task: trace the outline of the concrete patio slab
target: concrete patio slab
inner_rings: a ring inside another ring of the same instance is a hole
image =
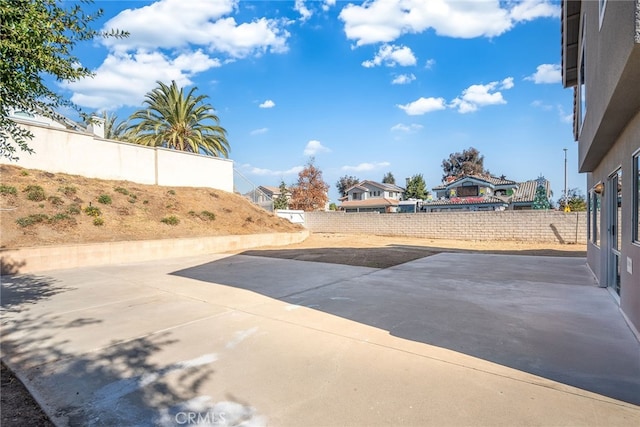
[[[441,254],[383,270],[249,256],[206,256],[48,272],[44,275],[2,277],[2,359],[14,370],[58,425],[225,425],[383,425],[639,425],[640,412],[640,347],[606,290],[595,287],[583,259],[459,254]]]

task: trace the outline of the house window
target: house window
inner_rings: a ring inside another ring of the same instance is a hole
[[[476,185],[472,185],[474,186],[461,186],[457,188],[457,196],[460,197],[469,197],[478,196],[479,187]]]
[[[587,215],[587,241],[591,241],[592,237],[592,223],[591,219],[593,214],[593,198],[594,192],[595,191],[591,190],[588,192]]]
[[[599,25],[601,29],[602,25],[602,24],[605,11],[607,3],[607,0],[599,0]]]
[[[361,200],[361,193],[354,192],[353,194],[352,192],[352,199],[355,200]]]
[[[592,194],[593,194],[592,217],[591,216],[592,224],[592,241],[596,246],[600,246],[600,221],[601,199],[601,195],[594,190]]]
[[[633,175],[634,179],[633,198],[633,204],[634,218],[633,222],[634,234],[633,241],[640,244],[640,152],[637,152],[633,158]]]
[[[585,71],[585,56],[586,51],[585,34],[586,17],[583,16],[583,23],[581,39],[581,46],[580,61],[578,81],[579,83],[579,90],[578,94],[579,98],[579,120],[578,129],[581,130],[586,114],[587,109],[586,96]]]

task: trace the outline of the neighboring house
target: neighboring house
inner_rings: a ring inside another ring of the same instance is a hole
[[[281,194],[279,187],[269,186],[259,186],[244,194],[243,195],[245,198],[269,211],[273,210],[273,201],[278,198]],[[287,198],[290,200],[291,194],[290,191],[287,195]]]
[[[588,202],[588,227],[587,262],[602,287],[608,287],[635,333],[640,337],[640,228],[640,1],[572,1],[562,0],[562,80],[565,87],[574,89],[574,138],[578,141],[579,159],[579,171],[587,174]]]
[[[549,181],[543,178],[520,183],[510,180],[489,176],[468,175],[452,179],[432,189],[433,197],[429,199],[422,205],[422,209],[427,212],[458,211],[476,211],[519,210],[532,209],[538,185],[543,184],[548,199],[550,192]]]
[[[347,195],[339,200],[342,202],[339,209],[349,212],[378,212],[382,213],[389,212],[395,212],[399,203],[403,196],[405,190],[397,185],[391,184],[380,183],[373,181],[366,180],[353,186],[346,190]]]

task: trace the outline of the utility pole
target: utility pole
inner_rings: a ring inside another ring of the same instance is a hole
[[[564,211],[568,211],[568,198],[567,177],[567,148],[564,148],[564,197],[565,201],[564,206]]]

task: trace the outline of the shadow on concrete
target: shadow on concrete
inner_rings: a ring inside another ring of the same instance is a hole
[[[36,304],[40,301],[48,299],[57,294],[72,289],[68,287],[57,285],[54,279],[46,276],[28,275],[3,277],[1,287],[0,310],[3,314],[13,311],[21,311],[28,308],[31,305]]]
[[[504,250],[496,249],[486,250],[452,249],[433,246],[394,245],[396,244],[381,247],[363,248],[333,248],[285,249],[255,250],[248,250],[241,253],[241,255],[255,256],[337,264],[377,268],[387,268],[443,252],[454,253],[475,253],[513,255],[540,256],[586,257],[586,250],[564,251],[548,249]]]
[[[640,345],[624,321],[617,306],[605,289],[597,288],[583,258],[533,257],[485,254],[444,253],[383,269],[289,261],[255,256],[260,253],[267,256],[300,254],[291,259],[317,260],[317,251],[290,251],[249,251],[235,256],[171,273],[178,276],[250,290],[285,302],[311,308],[385,330],[398,337],[448,349],[631,403],[640,404]],[[354,249],[334,253],[348,258]]]
[[[228,396],[226,401],[215,403],[201,395],[201,386],[216,373],[209,367],[211,360],[192,360],[168,365],[160,365],[155,356],[165,348],[178,342],[167,331],[131,340],[112,341],[104,348],[86,351],[73,350],[77,344],[61,337],[70,328],[77,329],[76,336],[93,332],[81,330],[103,322],[99,319],[70,315],[73,311],[61,314],[37,310],[37,303],[54,297],[61,292],[70,292],[74,289],[58,286],[54,280],[43,276],[24,275],[2,278],[2,338],[1,342],[2,360],[19,377],[56,425],[109,426],[131,425],[142,426],[173,426],[181,423],[179,417],[191,411],[201,413],[224,413],[230,422],[251,419],[253,409],[234,396]],[[25,426],[31,421],[22,419],[20,423]]]

